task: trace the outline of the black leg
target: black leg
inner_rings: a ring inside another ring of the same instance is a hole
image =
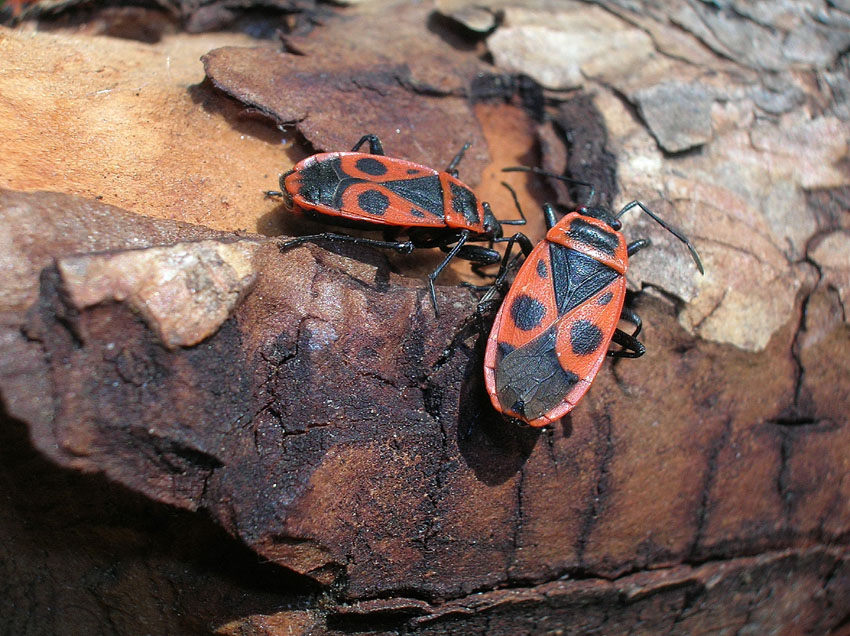
[[[514,244],[518,243],[522,252],[524,257],[527,257],[533,249],[533,245],[528,237],[521,233],[517,233],[508,238],[496,239],[497,242],[507,242],[508,244],[501,262],[501,266],[493,282],[488,288],[486,292],[479,302],[478,307],[478,313],[482,313],[491,302],[492,299],[503,285],[508,273],[513,266],[518,263],[521,257],[510,258]]]
[[[381,142],[378,136],[373,134],[369,134],[363,136],[355,145],[352,149],[352,152],[356,152],[364,143],[369,142],[370,154],[379,155],[385,155]]]
[[[518,243],[522,252],[524,257],[527,257],[533,249],[534,246],[528,237],[522,233],[519,232],[510,237],[495,239],[495,242],[508,242],[501,264],[500,269],[494,280],[494,285],[501,285],[507,275],[508,266],[510,255],[514,245]],[[514,261],[519,259],[518,256]]]
[[[650,239],[639,239],[627,245],[627,253],[629,257],[633,256],[637,252],[651,245]]]
[[[473,272],[482,277],[489,277],[494,278],[496,274],[491,274],[481,271],[481,268],[489,266],[500,262],[502,255],[498,252],[489,247],[467,244],[457,253],[456,257],[472,262],[471,268]],[[467,282],[461,282],[460,286],[468,287],[480,291],[488,289],[490,285],[477,286]]]
[[[501,261],[502,255],[493,249],[494,241],[490,240],[489,247],[477,246],[465,246],[468,247],[475,247],[483,254],[490,253],[486,260],[483,258],[475,258],[469,257],[465,259],[473,262],[471,269],[478,277],[495,279],[498,274],[483,271],[483,269]],[[461,285],[479,291],[484,291],[489,289],[490,285],[476,285],[466,282],[462,282]]]
[[[619,329],[616,329],[612,338],[612,341],[621,346],[622,350],[612,351],[608,351],[608,356],[622,358],[637,358],[643,356],[646,352],[644,345],[640,342],[632,335],[626,333]]]
[[[502,258],[500,253],[490,248],[483,246],[466,244],[461,250],[457,252],[456,257],[465,260],[470,261],[475,264],[473,267],[477,266],[481,267],[498,263]]]
[[[511,249],[514,243],[519,243],[523,254],[527,256],[532,250],[535,247],[528,237],[520,232],[518,232],[510,237],[505,237],[497,238],[492,241],[495,243],[503,243],[505,242],[509,244],[506,250]]]
[[[642,320],[632,309],[623,307],[620,318],[635,325],[635,330],[631,333],[632,337],[637,337],[641,331],[642,327]]]
[[[636,339],[642,328],[642,320],[635,311],[625,306],[621,311],[620,319],[632,324],[636,327],[630,335],[619,329],[616,330],[612,340],[623,348],[622,350],[610,351],[607,354],[612,357],[629,358],[636,358],[645,354],[645,346]]]
[[[282,189],[278,191],[265,191],[264,193],[266,197],[284,198],[284,203],[287,207],[291,207],[291,197],[285,190],[285,179],[296,171],[292,169],[280,175],[279,176],[279,187]]]
[[[315,242],[325,240],[335,242],[346,242],[358,245],[363,245],[385,249],[391,249],[403,254],[408,254],[412,252],[415,246],[409,241],[402,242],[382,241],[340,234],[330,233],[322,233],[324,234],[308,235],[299,237],[280,243],[278,247],[282,252],[293,247],[309,242]]]
[[[463,157],[467,149],[471,146],[471,142],[466,142],[459,151],[456,155],[451,161],[447,167],[445,171],[456,178],[458,175],[457,166]]]
[[[469,230],[463,230],[460,234],[458,241],[451,249],[441,264],[428,276],[429,280],[429,288],[432,304],[434,308],[435,315],[439,315],[436,298],[436,294],[434,282],[436,279],[449,263],[459,252],[469,238],[470,234]]]

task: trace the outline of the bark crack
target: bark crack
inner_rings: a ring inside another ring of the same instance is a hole
[[[786,528],[789,526],[791,515],[793,511],[793,495],[790,488],[790,462],[793,442],[791,429],[780,427],[778,429],[780,440],[779,454],[780,464],[777,472],[776,487],[781,503],[783,515],[783,523]]]
[[[732,430],[732,419],[728,418],[725,422],[721,431],[712,442],[707,455],[707,465],[703,482],[700,492],[700,498],[697,510],[695,529],[692,542],[687,551],[687,559],[691,560],[695,558],[703,538],[706,523],[709,513],[711,492],[715,482],[718,468],[718,458],[720,453],[728,444]]]
[[[595,487],[589,504],[582,515],[582,522],[576,546],[576,559],[581,565],[584,561],[584,556],[589,538],[596,524],[603,500],[607,494],[609,477],[610,463],[614,454],[612,435],[612,424],[610,415],[606,409],[600,420],[599,426],[600,434],[596,451],[597,460],[596,464],[600,467]]]
[[[693,607],[704,592],[703,586],[695,586],[686,589],[683,595],[681,606],[677,610],[669,629],[667,632],[668,636],[678,633],[677,628],[681,623],[685,617],[686,613]]]
[[[515,507],[514,516],[512,540],[512,549],[508,558],[508,565],[506,569],[506,577],[509,581],[511,577],[511,570],[517,559],[517,554],[522,538],[524,520],[523,503],[523,492],[525,477],[524,467],[520,467],[519,473],[517,478]]]

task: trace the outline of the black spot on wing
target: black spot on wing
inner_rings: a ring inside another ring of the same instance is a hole
[[[597,302],[598,305],[607,305],[613,298],[613,292],[609,291],[604,294],[600,296]]]
[[[451,203],[453,210],[457,213],[462,215],[469,224],[477,224],[482,222],[479,216],[477,199],[472,191],[455,183],[450,183],[451,195]]]
[[[570,326],[570,342],[572,351],[575,355],[582,356],[592,354],[598,350],[602,342],[602,331],[595,325],[591,322],[586,320],[578,320]]]
[[[545,279],[548,277],[548,271],[545,263],[543,259],[539,259],[537,263],[536,268],[537,273],[540,278]]]
[[[424,218],[426,214],[417,208],[410,208],[409,213],[413,216],[419,218]]]
[[[377,216],[381,216],[385,214],[389,204],[389,198],[379,191],[370,189],[363,192],[358,196],[358,204],[361,209],[370,214]]]
[[[552,283],[558,310],[558,315],[562,316],[589,299],[619,277],[620,273],[591,257],[573,249],[550,243],[549,245],[552,274]]]
[[[365,157],[357,160],[355,166],[358,170],[366,174],[377,176],[384,175],[387,171],[387,166],[381,161],[371,157]]]
[[[580,218],[576,218],[571,223],[567,233],[570,238],[595,248],[609,255],[614,256],[620,241],[617,233],[607,231]]]
[[[545,306],[538,300],[526,294],[519,294],[513,301],[510,308],[510,314],[513,321],[517,328],[524,331],[529,331],[534,329],[540,325],[545,315]]]
[[[389,181],[382,184],[386,188],[413,204],[439,218],[444,218],[443,190],[438,175],[429,175],[422,177]]]
[[[495,373],[496,393],[501,405],[530,420],[534,420],[551,411],[561,404],[568,393],[579,380],[578,375],[561,367],[555,350],[557,325],[553,325],[527,344],[507,354],[496,367]]]

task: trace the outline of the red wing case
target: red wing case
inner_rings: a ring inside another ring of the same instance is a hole
[[[485,383],[495,408],[508,416],[523,420],[534,426],[545,426],[569,412],[588,389],[606,355],[609,344],[618,323],[625,296],[625,279],[621,273],[600,260],[571,247],[545,240],[532,251],[520,270],[495,319],[485,354]],[[553,230],[565,224],[566,217]]]
[[[303,210],[311,210],[327,216],[373,224],[400,227],[422,227],[470,229],[479,233],[483,227],[483,211],[480,203],[470,189],[451,175],[405,160],[361,153],[338,152],[313,155],[299,163],[285,180],[284,187],[292,196],[295,206]]]

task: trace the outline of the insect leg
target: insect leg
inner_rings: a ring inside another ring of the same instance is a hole
[[[477,245],[465,245],[455,256],[459,258],[470,261],[474,263],[473,268],[477,267],[481,267],[498,263],[502,257],[498,252],[488,247]]]
[[[449,263],[458,253],[469,238],[470,234],[469,230],[463,230],[460,234],[457,243],[451,249],[441,264],[428,276],[429,282],[429,288],[431,300],[435,311],[435,315],[439,316],[436,299],[436,294],[434,282],[436,279]]]
[[[494,279],[493,283],[487,287],[487,291],[478,303],[479,313],[483,313],[484,309],[489,305],[493,297],[503,285],[506,278],[511,268],[520,261],[520,256],[511,259],[511,254],[514,244],[518,243],[524,256],[528,256],[533,249],[533,245],[528,237],[521,233],[517,233],[510,237],[503,239],[496,239],[497,242],[507,242],[508,244],[501,262],[500,268]]]
[[[288,170],[281,175],[278,180],[280,184],[280,190],[267,190],[263,193],[268,197],[279,197],[283,199],[286,204],[291,198],[286,191],[286,178],[296,170],[292,170]]]
[[[638,358],[645,354],[646,349],[642,343],[638,341],[635,337],[619,329],[616,329],[611,340],[621,346],[622,350],[613,351],[609,351],[607,355],[611,357],[626,358]]]
[[[627,255],[630,257],[634,255],[637,252],[651,245],[650,239],[638,239],[627,245]]]
[[[373,134],[369,134],[363,136],[355,145],[352,149],[352,152],[356,152],[364,143],[368,142],[369,144],[370,154],[377,155],[385,155],[381,142],[378,136]]]
[[[466,259],[468,260],[472,260],[471,270],[477,275],[483,278],[495,278],[496,274],[494,274],[483,271],[484,268],[500,260],[501,256],[500,254],[498,258],[490,262],[477,261],[474,259]],[[468,283],[464,285],[477,290],[486,290],[490,285],[479,286]],[[483,250],[492,248],[485,248],[481,247],[482,251]],[[497,254],[499,253],[492,250]]]
[[[500,262],[503,256],[491,247],[496,240],[490,240],[490,247],[475,245],[465,245],[461,251],[456,256],[465,260],[471,261],[473,264],[471,268],[476,274],[482,277],[496,278],[497,274],[493,274],[482,271],[483,268]],[[477,286],[463,281],[460,285],[481,291],[489,289],[490,285]]]
[[[642,321],[640,317],[630,308],[624,307],[621,312],[620,318],[635,325],[635,329],[630,336],[635,337],[640,333],[642,327]]]
[[[466,142],[455,156],[451,161],[447,167],[445,171],[454,177],[458,176],[457,166],[463,157],[467,149],[471,146],[471,142]]]
[[[518,199],[516,192],[510,185],[505,182],[500,182],[511,194],[517,210],[521,217],[521,219],[507,220],[500,221],[501,225],[523,225],[527,223],[527,221]],[[489,209],[489,204],[485,203],[481,204],[488,206],[484,209]]]
[[[324,233],[320,234],[302,236],[282,242],[278,245],[280,252],[284,251],[301,244],[326,240],[333,242],[346,242],[358,245],[363,245],[385,249],[391,249],[403,254],[408,254],[412,252],[415,247],[411,241],[400,242],[388,241],[382,241],[365,238],[333,233]]]

